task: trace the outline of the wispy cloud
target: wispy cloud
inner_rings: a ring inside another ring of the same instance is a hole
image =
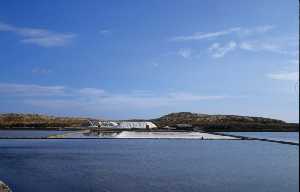
[[[0,83],[0,90],[1,96],[19,96],[24,101],[32,105],[52,108],[56,106],[60,108],[67,107],[78,107],[88,109],[110,109],[114,108],[116,109],[151,108],[167,106],[176,106],[179,104],[198,101],[219,100],[228,98],[228,96],[220,95],[203,95],[186,92],[174,92],[163,94],[157,94],[147,91],[136,91],[124,93],[111,93],[111,92],[96,88],[83,88],[79,89],[67,88],[63,86],[49,86],[18,84],[8,84]]]
[[[198,32],[191,35],[181,36],[177,36],[170,39],[172,41],[189,41],[206,40],[216,39],[220,37],[227,36],[231,35],[230,39],[232,39],[229,43],[221,45],[222,39],[218,42],[211,44],[209,48],[209,52],[213,58],[221,58],[225,56],[229,52],[236,50],[241,50],[255,52],[268,52],[280,54],[291,55],[298,55],[297,46],[298,48],[297,39],[292,36],[288,38],[281,37],[259,36],[258,35],[264,34],[274,29],[276,27],[272,25],[263,25],[250,28],[234,27],[214,32],[202,33],[204,32]],[[185,58],[190,58],[191,54],[191,51],[187,49],[182,49],[178,51],[178,55],[180,55]]]
[[[78,93],[79,91],[80,95],[84,96],[93,97],[101,97],[106,95],[106,91],[102,90],[104,89],[88,88],[81,88],[83,89],[79,89]]]
[[[70,98],[50,99],[43,99],[45,98],[37,99],[27,99],[26,102],[30,102],[31,105],[42,107],[48,107],[53,108],[54,105],[60,108],[64,108],[70,106],[76,106],[89,110],[120,110],[147,109],[163,107],[172,107],[192,102],[211,101],[221,100],[227,98],[226,96],[204,95],[200,95],[189,93],[175,93],[177,92],[164,95],[153,95],[125,94],[108,94],[104,96],[93,96],[89,95],[81,96],[71,99]]]
[[[238,35],[242,36],[246,36],[258,34],[262,34],[270,31],[274,29],[276,27],[272,25],[265,25],[263,26],[258,26],[251,28],[242,28],[238,31]]]
[[[171,100],[186,101],[192,101],[209,100],[215,100],[224,99],[227,97],[223,95],[206,95],[208,96],[203,95],[199,95],[190,93],[182,92],[174,92],[176,93],[171,93],[170,92],[169,97],[173,99]]]
[[[102,35],[110,35],[111,33],[111,31],[106,29],[103,29],[98,32]]]
[[[238,27],[236,28],[232,28],[225,30],[215,32],[205,33],[201,32],[197,32],[191,35],[183,36],[177,36],[170,39],[173,41],[182,41],[197,40],[208,39],[217,37],[227,35],[240,30],[240,28]]]
[[[43,47],[51,47],[64,46],[70,42],[75,36],[74,34],[52,34],[52,35],[40,37],[36,37],[28,38],[21,40],[21,42],[30,44],[34,44]]]
[[[15,96],[60,96],[65,95],[66,91],[64,86],[44,86],[32,84],[14,84],[4,83],[0,83],[0,92],[2,95]]]
[[[35,74],[43,75],[51,73],[53,71],[50,69],[37,67],[32,69],[32,73]]]
[[[265,33],[273,29],[275,27],[271,25],[265,25],[263,26],[259,26],[251,28],[245,28],[237,27],[229,28],[227,29],[214,32],[210,32],[206,33],[202,32],[197,32],[191,35],[177,36],[170,39],[172,41],[189,41],[196,40],[211,39],[215,38],[232,34],[236,34],[240,36],[244,36],[251,35],[259,33]]]
[[[233,41],[231,41],[229,42],[223,46],[222,46],[218,43],[216,43],[212,44],[209,48],[210,53],[211,53],[213,58],[220,58],[225,56],[228,52],[232,51],[237,47],[237,43]]]
[[[297,71],[295,72],[286,72],[272,73],[265,75],[269,78],[275,80],[291,81],[299,81],[299,72]]]
[[[293,45],[294,43],[291,44],[288,40],[280,40],[280,38],[275,38],[277,39],[261,40],[247,41],[243,41],[239,43],[239,48],[243,50],[255,52],[271,52],[279,54],[290,55],[297,55],[298,53],[297,49],[297,45]]]
[[[230,41],[229,43],[222,46],[219,42],[214,43],[208,48],[213,58],[220,58],[224,56],[229,52],[235,50],[240,50],[252,52],[266,52],[284,55],[293,56],[298,56],[298,45],[294,39],[292,38],[276,37],[278,38],[270,38],[264,39],[250,40]],[[293,61],[294,63],[299,61]]]
[[[151,65],[156,68],[160,66],[161,65],[157,62],[152,62]]]
[[[43,47],[51,47],[64,46],[71,42],[71,41],[76,35],[72,33],[62,33],[54,32],[49,30],[36,28],[28,28],[18,27],[8,24],[0,22],[0,32],[9,32],[14,33],[23,38],[21,40],[22,43],[33,44]]]
[[[245,50],[252,51],[268,51],[281,53],[283,52],[280,47],[279,45],[273,43],[269,43],[258,41],[252,41],[248,42],[250,41],[246,42],[241,42],[240,44],[240,48]]]
[[[190,58],[192,54],[192,49],[188,48],[183,48],[178,51],[178,55],[183,57],[184,58]]]

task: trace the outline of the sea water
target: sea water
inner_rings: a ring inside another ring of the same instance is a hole
[[[257,141],[227,140],[200,140],[138,139],[110,139],[86,140],[82,139],[54,140],[1,140],[0,142],[0,179],[7,183],[15,192],[37,192],[68,191],[77,192],[88,191],[92,192],[107,191],[129,191],[133,192],[144,191],[176,191],[197,192],[201,191],[208,192],[242,192],[266,192],[299,191],[299,146]]]
[[[285,141],[290,141],[299,143],[299,132],[225,132],[223,133],[234,135],[250,137],[259,138],[271,139]]]
[[[72,131],[65,131],[47,130],[0,130],[0,139],[3,138],[36,138],[47,137],[53,135],[63,134],[71,132]]]

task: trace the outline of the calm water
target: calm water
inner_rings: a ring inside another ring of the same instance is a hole
[[[35,138],[46,137],[52,135],[63,134],[71,131],[66,131],[44,130],[39,131],[35,130],[0,130],[0,138]]]
[[[226,133],[234,135],[244,136],[260,138],[277,139],[275,140],[292,141],[300,143],[299,142],[299,132],[226,132]]]
[[[93,192],[104,191],[183,191],[190,192],[195,191],[215,192],[222,191],[251,192],[255,191],[268,192],[299,191],[299,147],[295,146],[257,141],[219,141],[183,140],[139,140],[119,139],[106,140],[0,140],[0,179],[8,183],[15,192],[38,192],[69,191],[76,192],[89,191]]]

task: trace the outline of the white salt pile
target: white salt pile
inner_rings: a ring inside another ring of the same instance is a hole
[[[238,139],[234,137],[217,135],[207,133],[195,132],[138,132],[126,131],[122,131],[121,133],[116,135],[114,138],[151,138],[156,139],[154,138],[177,139]]]

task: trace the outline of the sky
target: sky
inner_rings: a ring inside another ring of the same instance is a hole
[[[110,0],[69,1],[65,0],[32,0],[24,1],[10,0],[0,2],[0,112],[37,113],[64,116],[86,116],[113,119],[153,118],[173,112],[185,111],[212,114],[229,114],[270,117],[292,122],[299,122],[299,27],[298,0],[253,0],[249,1],[231,0],[132,0],[128,1]]]

